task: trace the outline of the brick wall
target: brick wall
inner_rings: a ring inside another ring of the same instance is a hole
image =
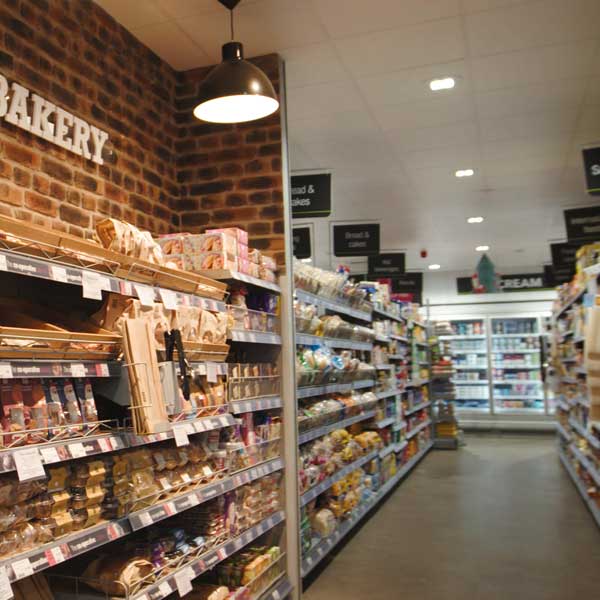
[[[90,0],[4,0],[0,7],[0,73],[109,133],[101,166],[58,147],[0,119],[0,213],[82,236],[90,236],[96,220],[108,216],[124,219],[156,234],[180,230],[202,231],[209,226],[239,225],[249,229],[251,244],[282,258],[283,241],[280,113],[254,124],[221,127],[199,122],[192,115],[195,90],[208,69],[177,73]],[[276,55],[255,59],[277,85],[281,63]]]
[[[281,124],[279,112],[259,121],[234,125],[214,125],[201,123],[193,117],[192,111],[197,97],[199,84],[205,77],[209,69],[198,69],[180,74],[176,91],[177,121],[179,126],[175,148],[178,155],[178,179],[181,185],[180,207],[182,229],[190,231],[201,231],[209,224],[242,226],[248,230],[253,246],[272,254],[283,265],[283,206],[281,164]],[[252,59],[269,76],[277,91],[280,79],[281,62],[277,54]]]

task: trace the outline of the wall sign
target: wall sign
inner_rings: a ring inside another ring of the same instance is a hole
[[[500,287],[502,292],[533,291],[546,289],[554,287],[549,277],[545,269],[543,273],[514,274],[508,275],[502,275],[500,278]],[[456,279],[457,291],[458,294],[473,294],[472,277],[459,277]]]
[[[600,241],[600,206],[594,206],[592,207],[576,208],[563,211],[568,241]]]
[[[15,82],[10,85],[4,76],[0,74],[0,115],[4,120],[33,134],[98,164],[103,165],[102,150],[109,137],[107,132],[103,131],[34,93],[30,93],[28,89]]]
[[[334,247],[334,255],[339,257],[350,256],[366,256],[379,254],[380,246],[380,224],[353,224],[349,225],[333,225]]]
[[[575,272],[576,252],[583,244],[580,242],[566,242],[564,243],[557,243],[551,244],[552,267],[553,267],[555,281],[556,285],[567,282],[571,280]]]
[[[292,196],[291,198],[293,218],[313,218],[326,217],[331,214],[331,174],[310,174],[308,175],[292,175],[291,180]]]
[[[600,195],[600,148],[592,148],[582,150],[584,164],[587,192],[592,195]]]
[[[368,272],[370,277],[390,277],[402,274],[405,272],[405,253],[385,253],[368,257]]]
[[[311,236],[309,227],[298,227],[292,229],[293,249],[293,254],[297,259],[309,258],[312,256],[311,245]]]

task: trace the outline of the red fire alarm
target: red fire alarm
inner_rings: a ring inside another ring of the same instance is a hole
[[[420,252],[421,259],[422,258],[427,258],[428,254],[428,251],[426,249],[422,249]]]

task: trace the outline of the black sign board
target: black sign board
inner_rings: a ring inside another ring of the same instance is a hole
[[[402,275],[390,278],[392,290],[392,293],[407,294],[412,294],[412,301],[422,304],[423,276],[421,272],[407,272]]]
[[[293,246],[293,254],[297,259],[310,258],[312,254],[311,249],[311,242],[310,227],[300,227],[298,228],[293,228],[292,232]]]
[[[566,242],[564,243],[557,243],[551,244],[551,248],[552,264],[556,286],[571,280],[575,272],[576,252],[582,244],[581,242]]]
[[[594,148],[590,149],[585,149],[582,151],[583,155],[587,192],[592,195],[600,195],[600,148]]]
[[[334,255],[339,257],[352,256],[366,256],[379,254],[380,248],[380,224],[353,224],[349,225],[333,225],[334,243]]]
[[[473,293],[472,281],[472,277],[459,277],[456,279],[457,289],[457,293],[462,294]]]
[[[369,277],[392,277],[405,273],[405,253],[385,253],[368,257],[368,269]]]
[[[564,216],[568,241],[600,241],[600,206],[589,207],[564,210]]]
[[[501,287],[504,292],[521,291],[527,291],[542,290],[548,287],[544,273],[538,273],[501,275]]]
[[[292,218],[311,218],[328,217],[331,213],[331,174],[311,174],[309,175],[295,175],[291,177],[292,199]]]

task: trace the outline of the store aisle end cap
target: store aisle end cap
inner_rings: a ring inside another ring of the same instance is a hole
[[[230,10],[231,41],[222,46],[222,63],[214,68],[200,85],[198,104],[193,111],[196,118],[204,121],[216,123],[238,123],[256,120],[274,113],[280,106],[272,83],[262,70],[244,59],[242,43],[234,41],[233,18],[233,10],[240,0],[217,0]]]

